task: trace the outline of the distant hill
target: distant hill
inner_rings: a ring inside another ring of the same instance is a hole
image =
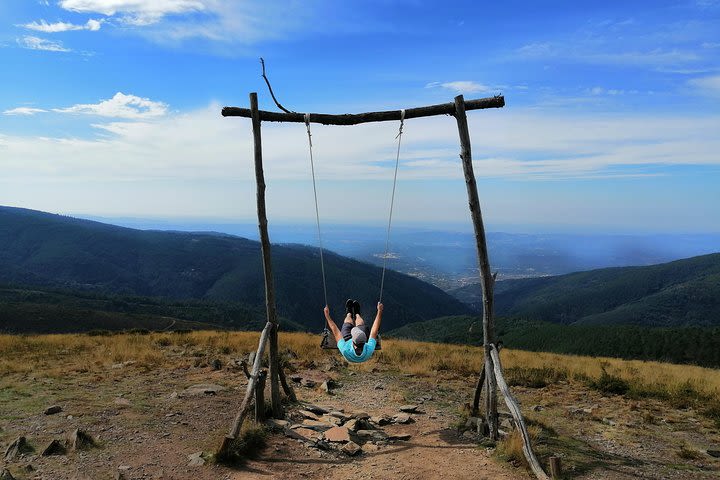
[[[176,299],[199,299],[204,301],[245,305],[249,310],[264,309],[264,292],[259,242],[222,234],[143,231],[24,209],[0,207],[0,283],[122,295]],[[317,249],[299,245],[273,245],[273,263],[279,315],[311,330],[318,331],[323,327],[322,307],[324,303]],[[396,328],[410,322],[426,320],[442,315],[470,313],[468,307],[436,287],[409,276],[390,271],[386,275],[384,298],[386,313],[384,328]],[[336,319],[342,318],[344,299],[354,297],[363,302],[365,315],[372,318],[380,284],[380,268],[328,252],[325,257],[329,300]]]
[[[632,325],[565,325],[511,318],[499,318],[496,322],[497,337],[506,347],[524,350],[595,356],[618,357],[628,359],[654,360],[678,363],[688,363],[712,367],[720,367],[720,327],[693,327],[657,328]],[[476,345],[483,345],[483,335],[481,319],[476,316],[450,316],[407,325],[387,333],[386,336],[422,341]]]
[[[710,254],[653,266],[609,268],[549,277],[501,281],[496,284],[495,299],[495,316],[512,316],[564,324],[583,325],[610,325],[629,324],[651,326],[720,326],[720,254]],[[480,285],[471,285],[450,292],[457,298],[473,306],[478,312],[481,305]]]

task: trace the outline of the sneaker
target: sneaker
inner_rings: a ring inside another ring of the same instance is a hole
[[[361,307],[359,302],[356,300],[354,300],[353,303],[353,310],[355,315],[359,315],[361,313],[360,311]]]
[[[346,302],[346,313],[351,315],[353,318],[354,320],[354,302],[352,299],[348,299]]]

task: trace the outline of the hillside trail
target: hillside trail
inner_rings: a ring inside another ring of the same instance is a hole
[[[355,479],[359,478],[412,480],[419,479],[516,479],[531,478],[522,471],[500,463],[490,457],[490,453],[478,445],[476,440],[459,436],[456,429],[449,427],[456,419],[443,408],[438,408],[437,402],[445,400],[431,391],[417,392],[420,396],[409,402],[418,405],[418,413],[412,413],[413,422],[408,424],[390,424],[381,428],[390,436],[411,435],[409,440],[381,446],[368,443],[363,446],[363,453],[354,457],[325,452],[288,438],[272,437],[264,456],[271,458],[249,462],[244,470],[232,474],[229,478],[234,480],[287,479]],[[367,372],[352,372],[356,374],[342,377],[342,387],[329,396],[323,391],[303,389],[299,391],[302,399],[332,411],[342,411],[349,414],[363,412],[373,417],[391,417],[398,414],[402,405],[407,404],[408,377],[388,376]],[[302,377],[322,379],[315,371],[304,371]]]

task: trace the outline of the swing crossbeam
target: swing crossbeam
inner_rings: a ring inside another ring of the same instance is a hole
[[[317,123],[325,125],[355,125],[364,123],[388,121],[399,121],[402,116],[402,110],[392,110],[388,111],[372,112],[353,114],[332,114],[308,113],[309,123]],[[441,104],[407,109],[403,118],[407,119],[443,115],[456,115],[456,106],[454,102]],[[306,123],[305,113],[291,113],[275,112],[258,110],[260,121]],[[486,98],[465,101],[465,111],[472,110],[495,108],[501,108],[505,106],[505,97],[500,95]],[[252,112],[250,108],[230,107],[223,107],[222,112],[223,117],[239,117],[252,118]]]

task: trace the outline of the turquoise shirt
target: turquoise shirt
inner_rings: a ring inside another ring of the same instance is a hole
[[[355,363],[361,363],[368,360],[374,352],[376,345],[376,339],[370,338],[365,344],[361,355],[356,354],[351,340],[345,341],[347,340],[342,339],[337,342],[337,346],[342,355],[350,362]]]

